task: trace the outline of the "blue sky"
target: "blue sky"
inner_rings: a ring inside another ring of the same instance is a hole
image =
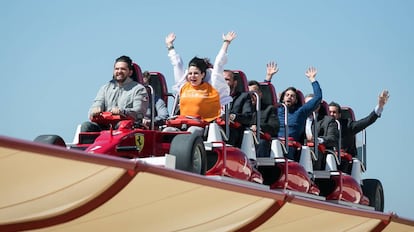
[[[263,80],[267,61],[276,61],[281,69],[272,82],[279,93],[288,86],[295,86],[307,94],[312,88],[304,74],[307,67],[314,66],[318,69],[317,77],[323,90],[323,96],[326,101],[334,101],[353,108],[358,119],[368,115],[377,103],[377,95],[384,89],[390,90],[390,99],[380,119],[367,130],[368,156],[368,169],[363,178],[381,179],[385,193],[385,212],[394,212],[403,217],[414,218],[414,184],[411,180],[414,157],[410,144],[414,127],[411,118],[414,112],[410,99],[413,87],[414,47],[414,2],[408,0],[326,1],[322,0],[308,1],[236,1],[168,1],[154,0],[132,1],[117,0],[81,1],[16,0],[0,2],[0,67],[2,75],[0,134],[32,141],[39,134],[59,134],[67,141],[72,141],[76,126],[87,119],[87,112],[99,87],[111,78],[114,59],[122,55],[128,55],[145,70],[163,72],[171,87],[173,75],[164,42],[165,35],[174,31],[177,36],[175,46],[186,62],[195,55],[214,59],[222,42],[221,35],[233,29],[238,35],[229,48],[229,61],[225,68],[243,70],[250,79]]]

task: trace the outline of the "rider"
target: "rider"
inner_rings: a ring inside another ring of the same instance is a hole
[[[131,58],[127,56],[121,56],[115,60],[113,75],[113,78],[106,84],[100,88],[90,109],[88,114],[91,121],[84,122],[81,126],[81,132],[98,132],[104,129],[109,129],[109,125],[99,125],[92,121],[94,117],[99,115],[103,112],[110,112],[115,115],[121,115],[132,119],[139,122],[144,116],[148,107],[148,95],[144,86],[131,79],[131,75],[133,74],[133,64]]]
[[[174,69],[175,85],[174,83],[173,89],[179,93],[180,105],[180,115],[199,117],[204,121],[209,122],[213,121],[221,115],[221,106],[231,102],[230,91],[228,86],[223,77],[223,67],[227,60],[227,49],[232,40],[237,36],[233,31],[223,35],[223,44],[217,56],[213,68],[207,59],[195,57],[189,62],[187,70],[184,70],[182,59],[175,49],[173,44],[176,38],[175,34],[171,33],[166,37],[165,42],[168,49],[168,56],[169,56]]]
[[[307,117],[317,108],[322,100],[322,91],[318,82],[316,79],[317,69],[313,67],[310,67],[306,70],[305,75],[311,83],[313,90],[314,97],[309,101],[301,106],[297,104],[299,100],[296,88],[290,87],[283,91],[280,98],[280,103],[283,103],[287,107],[287,111],[288,135],[290,137],[295,141],[300,141],[303,134]],[[286,128],[284,124],[285,118],[285,109],[282,105],[278,107],[278,115],[280,123],[279,137],[284,137]],[[271,62],[267,64],[267,71],[265,81],[270,82],[274,74],[278,72],[278,68],[276,62]],[[294,160],[299,161],[299,153],[295,150],[297,149],[289,146],[288,154],[288,158]]]

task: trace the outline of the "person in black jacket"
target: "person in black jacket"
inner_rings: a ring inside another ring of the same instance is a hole
[[[314,169],[320,170],[325,168],[327,150],[333,151],[338,149],[339,139],[339,134],[338,125],[334,118],[328,115],[322,113],[321,106],[317,106],[319,107],[314,111],[315,114],[311,114],[307,119],[305,126],[305,133],[307,142],[314,142],[314,137],[313,133],[316,129],[318,144],[322,145],[319,150],[318,155],[318,159],[314,163]],[[313,98],[313,94],[309,94],[305,96],[305,102],[306,102]],[[316,116],[316,124],[314,121],[314,115]]]
[[[377,105],[373,111],[369,115],[364,118],[355,121],[351,118],[341,118],[341,106],[335,102],[331,102],[329,105],[329,115],[340,121],[341,127],[341,151],[349,154],[353,157],[357,157],[357,152],[355,135],[375,122],[381,115],[384,106],[387,102],[389,98],[389,93],[387,90],[383,90],[379,96]],[[348,162],[342,158],[341,162],[340,169],[348,173],[351,173],[351,169],[352,167],[351,162]]]
[[[256,151],[258,157],[266,157],[270,156],[271,144],[271,137],[277,137],[280,125],[279,119],[277,115],[277,109],[274,105],[268,104],[260,100],[260,127],[259,131],[265,135],[261,137],[259,145],[258,143],[257,153]],[[259,98],[262,98],[262,93],[260,89],[260,85],[257,81],[251,80],[253,81],[249,81],[248,86],[249,92],[254,92],[258,94]],[[256,135],[257,127],[256,128],[257,121],[257,113],[258,112],[254,111],[252,120],[252,124],[250,128]],[[255,94],[252,94],[252,104],[255,108],[257,99]]]
[[[223,75],[228,84],[230,88],[230,93],[233,99],[233,100],[230,104],[229,111],[230,109],[230,121],[234,123],[230,127],[230,133],[228,143],[236,147],[241,147],[243,136],[244,130],[250,127],[253,110],[251,98],[249,92],[240,92],[236,90],[238,80],[236,80],[232,71],[230,70],[224,70]]]
[[[350,118],[345,119],[341,119],[341,106],[335,102],[331,102],[329,105],[329,115],[336,119],[340,121],[341,125],[341,149],[350,154],[354,157],[357,155],[357,152],[355,140],[355,135],[375,122],[381,115],[384,106],[389,98],[389,94],[387,90],[385,90],[379,95],[378,104],[372,112],[366,117],[356,121],[354,121]]]

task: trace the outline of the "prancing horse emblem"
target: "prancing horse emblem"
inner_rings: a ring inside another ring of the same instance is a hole
[[[135,141],[136,147],[138,151],[141,151],[144,145],[144,134],[138,133],[136,133],[135,136]]]

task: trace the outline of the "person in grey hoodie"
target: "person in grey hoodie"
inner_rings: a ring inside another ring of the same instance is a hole
[[[121,115],[136,121],[141,121],[145,115],[149,104],[148,95],[145,87],[132,79],[132,77],[134,67],[131,58],[127,56],[121,56],[115,60],[113,75],[113,78],[106,84],[100,88],[89,111],[89,117],[91,121],[94,116],[100,115],[103,112],[110,112],[115,115]],[[96,132],[106,128],[107,125],[98,125],[96,122],[88,121],[81,124],[81,132]]]

